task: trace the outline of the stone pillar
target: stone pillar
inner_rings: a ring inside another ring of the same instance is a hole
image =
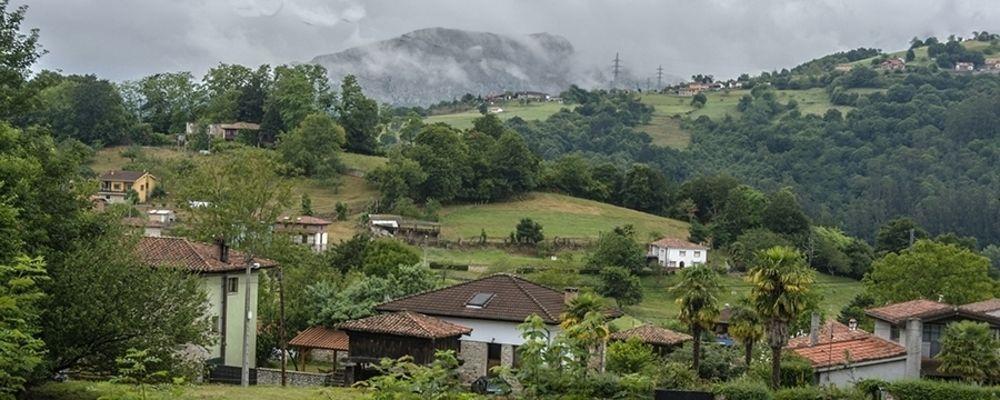
[[[906,351],[906,362],[905,377],[916,379],[920,377],[922,356],[922,321],[916,318],[912,318],[906,321],[906,341],[905,345]]]
[[[462,365],[458,371],[461,378],[464,383],[470,383],[482,376],[486,375],[486,369],[488,352],[487,343],[481,342],[462,340],[460,343],[460,355],[463,361]]]

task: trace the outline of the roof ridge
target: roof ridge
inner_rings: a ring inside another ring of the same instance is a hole
[[[204,268],[206,269],[210,268],[210,264],[208,260],[203,257],[199,251],[195,249],[193,245],[190,241],[185,238],[176,238],[186,244],[190,251],[191,251],[205,264]]]
[[[452,285],[426,290],[386,301],[377,305],[376,308],[392,303],[414,297],[458,287],[495,277],[502,276],[512,276],[512,274],[501,272],[469,280]]]
[[[416,317],[418,313],[407,310],[403,312],[405,317],[409,319],[415,323],[429,338],[435,335],[424,323],[420,318]]]
[[[549,310],[543,305],[529,292],[522,286],[520,281],[527,281],[515,276],[509,275],[505,275],[510,278],[511,278],[513,283],[530,299],[543,311],[549,319],[558,323],[559,319],[553,316]]]

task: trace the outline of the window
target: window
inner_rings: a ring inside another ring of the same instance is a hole
[[[492,371],[495,367],[501,365],[501,361],[502,345],[499,343],[487,343],[487,376],[494,376],[494,373]]]
[[[684,256],[686,256],[686,251],[684,250],[680,250],[679,253],[679,255],[683,257]]]
[[[480,309],[485,307],[490,300],[494,297],[494,293],[490,293],[478,292],[473,295],[471,299],[466,302],[465,307],[470,308],[476,308]]]
[[[890,329],[890,340],[897,342],[899,342],[900,331],[898,327],[896,326],[891,326]]]
[[[230,277],[228,278],[227,279],[227,284],[226,286],[227,290],[227,294],[231,294],[238,293],[239,289],[239,278],[237,277]]]
[[[924,324],[923,326],[922,341],[929,344],[930,347],[928,356],[933,357],[937,355],[940,350],[940,339],[944,325],[938,324]]]
[[[512,355],[513,353],[512,367],[516,368],[520,367],[521,363],[521,358],[519,354],[519,346],[512,346]]]
[[[694,257],[699,257],[701,256],[701,252],[699,251],[694,251]]]

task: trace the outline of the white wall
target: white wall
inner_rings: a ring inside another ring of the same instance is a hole
[[[524,341],[517,327],[520,323],[514,322],[494,321],[464,318],[448,317],[439,317],[443,320],[467,327],[473,330],[470,334],[462,337],[461,340],[516,345],[521,345]],[[560,331],[558,326],[547,326],[552,336],[557,335]]]
[[[650,255],[655,255],[660,265],[670,267],[679,267],[682,261],[685,267],[697,264],[702,264],[706,263],[707,257],[707,250],[695,249],[682,249],[661,247],[653,245],[651,248]]]
[[[823,372],[819,372],[819,385],[832,385],[840,387],[849,387],[854,385],[858,381],[865,379],[873,378],[888,381],[900,380],[905,378],[905,359],[901,358],[896,360],[887,362],[859,366],[852,368],[847,368]]]

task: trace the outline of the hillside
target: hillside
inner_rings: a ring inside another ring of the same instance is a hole
[[[316,56],[311,62],[326,67],[332,81],[338,81],[347,74],[355,74],[367,94],[383,102],[400,105],[425,105],[442,100],[459,97],[467,93],[482,94],[527,90],[558,93],[576,81],[573,63],[575,52],[573,45],[563,37],[546,33],[539,33],[523,36],[509,36],[491,33],[439,28],[429,28],[411,32],[398,37],[352,48],[336,53]]]

